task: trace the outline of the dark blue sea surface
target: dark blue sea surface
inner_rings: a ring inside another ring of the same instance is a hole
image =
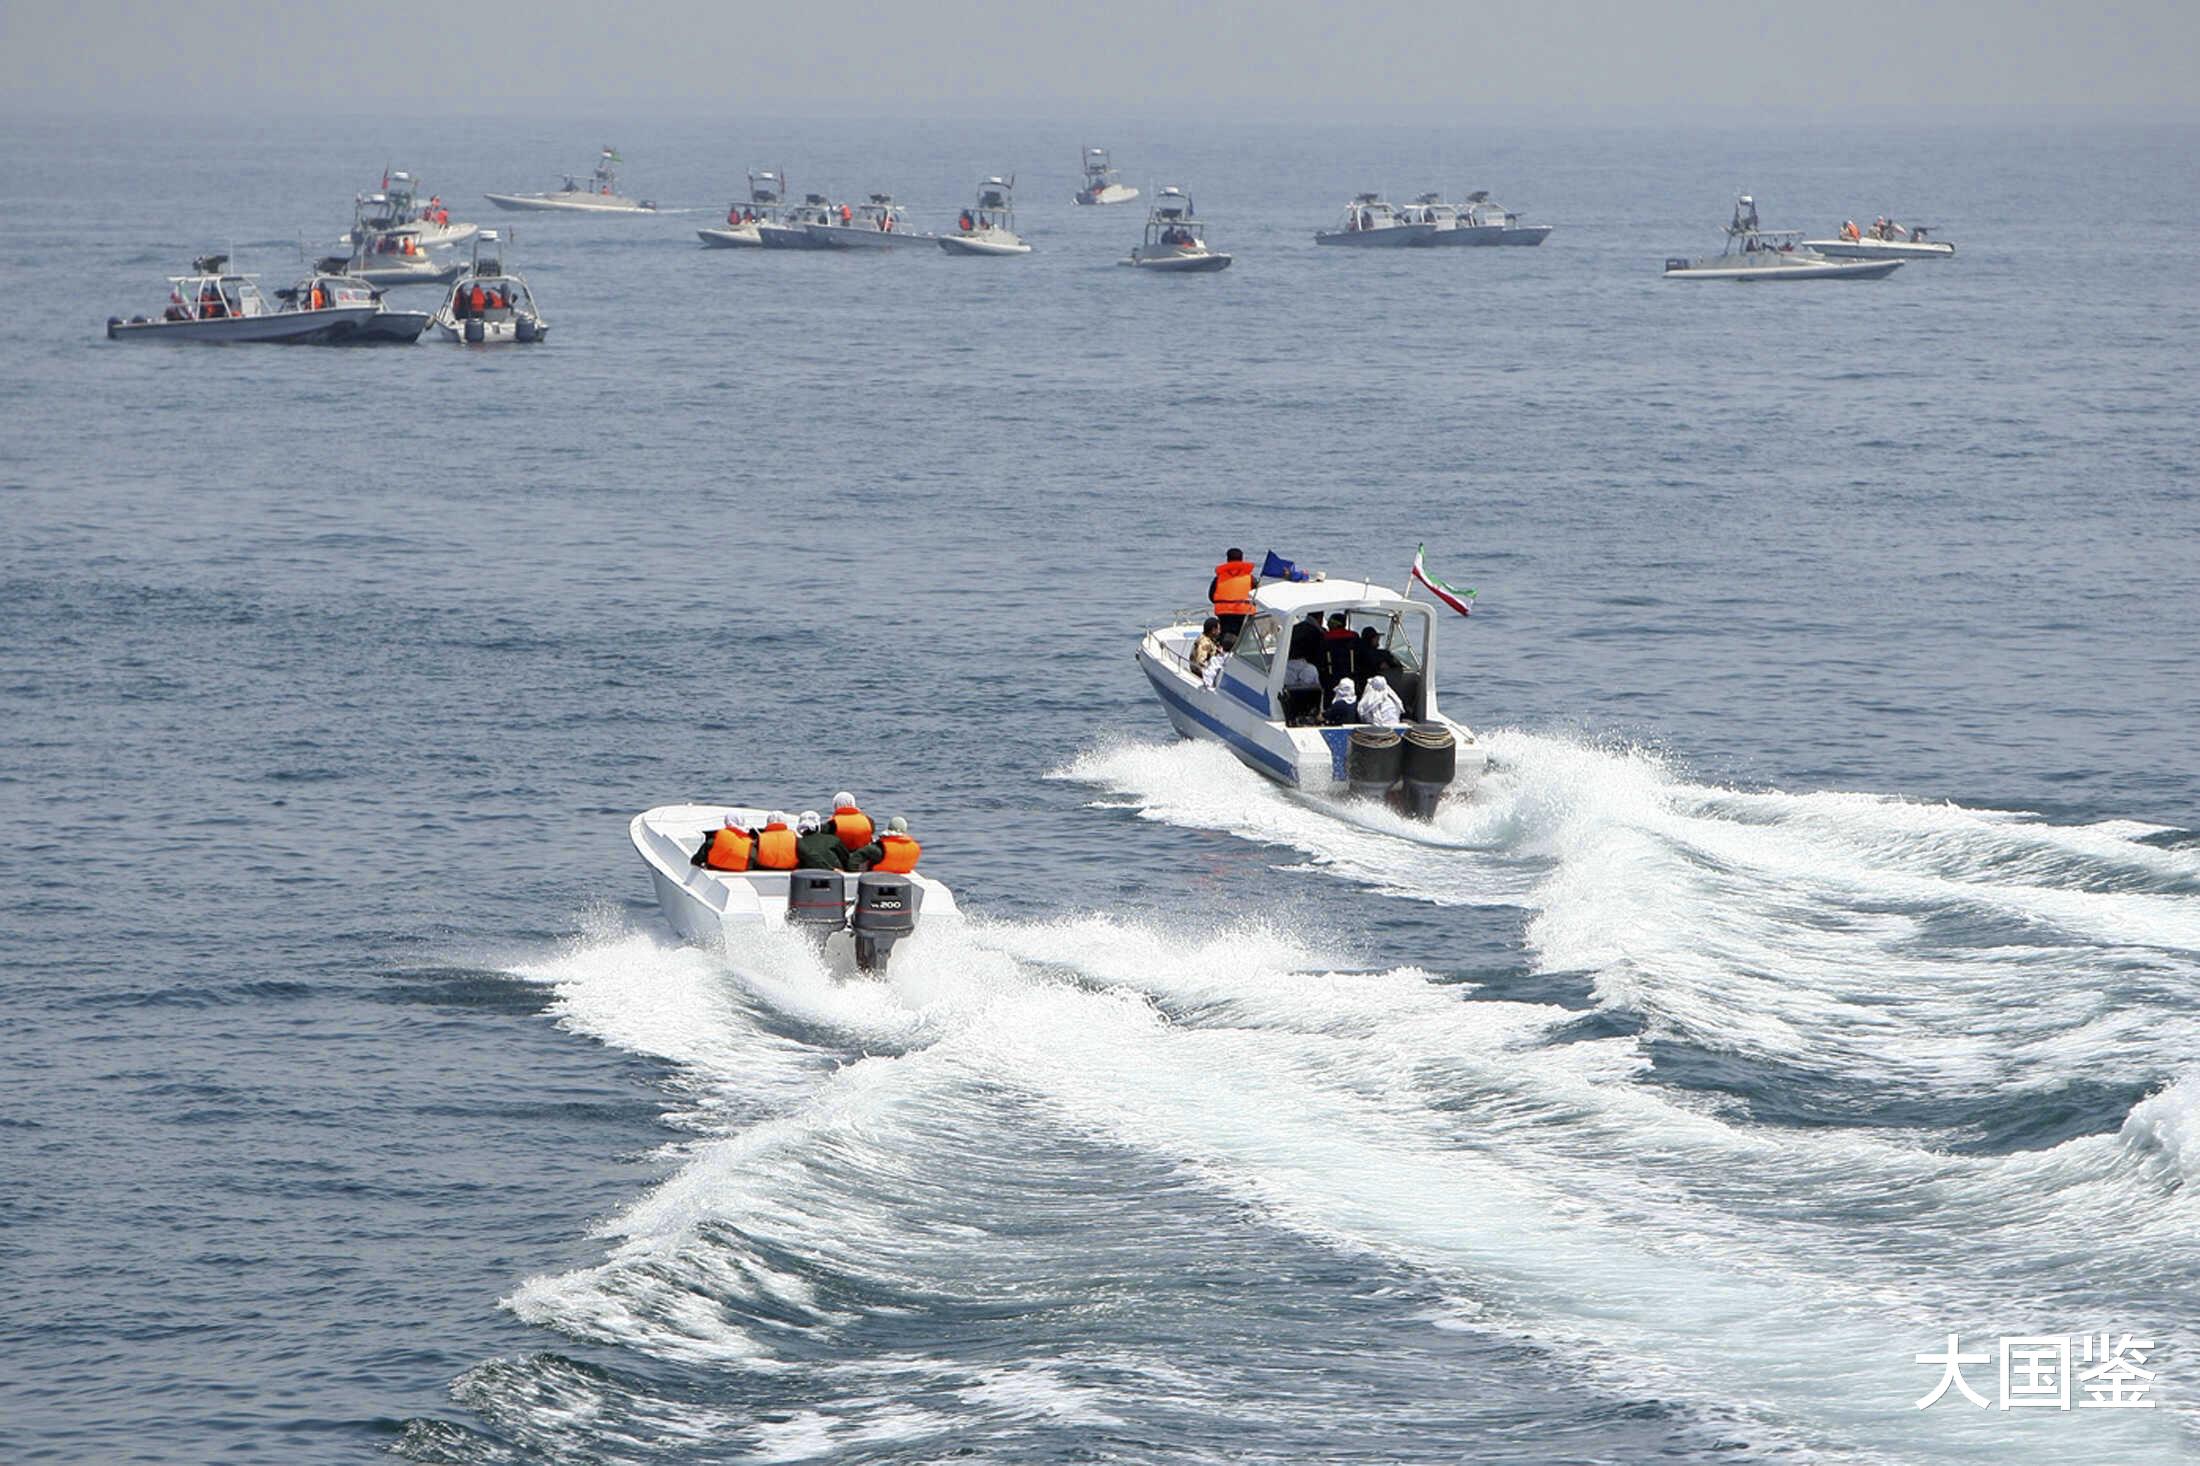
[[[0,1087],[0,1456],[11,1461],[522,1461],[2175,1462],[2200,1455],[2200,440],[2200,133],[2189,127],[1261,128],[852,121],[831,120],[7,119],[0,313],[0,964],[13,1031]],[[1195,601],[1230,544],[1396,585],[1421,541],[1436,572],[1481,594],[1438,646],[1445,705],[1491,746],[1486,785],[1426,829],[1299,800],[1169,730],[1130,658],[1139,629]],[[218,247],[280,286],[388,163],[415,170],[463,216],[510,227],[552,333],[533,349],[188,349],[105,342],[105,317],[159,309],[169,272]],[[974,921],[912,943],[883,982],[836,978],[799,945],[677,946],[625,836],[633,812],[691,798],[816,807],[840,786],[911,822]],[[984,173],[1017,174],[1028,259],[705,252],[693,236],[761,166],[836,198],[890,188],[939,229]],[[1939,227],[1961,253],[1875,282],[1744,288],[1660,280],[1666,255],[1711,252],[1739,188],[1778,226],[1893,213]],[[2154,1343],[2155,1410],[1913,1408],[1938,1377],[1919,1352],[2107,1330]],[[1352,191],[1481,188],[1556,231],[1541,250],[1350,252],[1312,246]],[[1230,271],[1157,280],[1120,268],[1142,212],[1069,205],[1081,143],[1107,142],[1132,183],[1187,187]],[[550,187],[613,141],[656,218],[493,216],[480,192]]]

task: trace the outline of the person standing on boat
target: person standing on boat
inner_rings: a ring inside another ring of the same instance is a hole
[[[1220,653],[1221,622],[1218,617],[1209,616],[1203,624],[1202,630],[1190,654],[1189,665],[1191,672],[1197,677],[1203,676],[1208,663]]]
[[[1259,584],[1255,568],[1244,556],[1242,549],[1231,547],[1224,562],[1216,567],[1208,594],[1216,616],[1221,621],[1223,634],[1234,637],[1240,632],[1246,619],[1257,609],[1252,597]]]

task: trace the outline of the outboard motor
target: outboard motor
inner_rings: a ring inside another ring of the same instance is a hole
[[[481,344],[485,339],[485,325],[479,317],[468,317],[464,329],[464,338],[468,344]]]
[[[1347,781],[1350,793],[1356,797],[1386,799],[1401,776],[1402,748],[1400,737],[1394,729],[1380,727],[1357,727],[1349,734],[1346,759]]]
[[[524,343],[531,343],[537,340],[539,334],[535,318],[521,314],[516,320],[515,333],[517,341]]]
[[[1455,737],[1450,727],[1440,722],[1428,721],[1411,724],[1404,734],[1401,764],[1401,792],[1406,812],[1422,820],[1432,819],[1437,806],[1455,776],[1457,753]]]
[[[847,918],[844,876],[839,872],[816,869],[799,869],[789,874],[787,919],[791,926],[820,929],[824,935],[845,925]]]
[[[858,877],[855,905],[851,923],[858,969],[867,972],[883,969],[895,942],[913,932],[922,893],[908,876],[869,871]]]

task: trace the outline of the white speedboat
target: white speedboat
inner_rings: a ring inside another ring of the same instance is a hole
[[[424,244],[420,225],[408,224],[381,230],[362,226],[353,234],[359,241],[345,266],[344,272],[379,286],[416,284],[447,285],[465,271],[465,261],[452,258],[448,252],[438,254]]]
[[[813,242],[828,248],[882,250],[937,243],[939,236],[910,229],[907,225],[905,212],[888,194],[872,193],[865,202],[827,222],[805,224],[805,231]]]
[[[625,197],[618,192],[617,168],[623,161],[614,149],[607,147],[602,150],[594,172],[585,185],[568,176],[559,190],[543,194],[518,195],[490,193],[483,196],[499,208],[515,211],[556,211],[623,214],[655,212],[656,204]]]
[[[1669,257],[1665,262],[1664,278],[1775,282],[1832,278],[1867,279],[1883,277],[1901,267],[1902,260],[1833,260],[1797,243],[1800,231],[1763,229],[1752,196],[1745,194],[1738,199],[1721,255],[1702,258]]]
[[[748,174],[749,194],[746,202],[730,203],[724,227],[698,229],[698,236],[706,246],[720,248],[760,248],[763,243],[760,232],[762,226],[776,221],[784,204],[784,186],[780,173],[767,170]]]
[[[385,171],[383,186],[377,191],[355,195],[355,222],[353,230],[341,237],[337,243],[349,249],[368,229],[384,230],[417,224],[420,242],[434,249],[468,242],[479,228],[471,223],[451,221],[448,209],[438,195],[419,200],[417,179],[405,171]]]
[[[1428,225],[1431,231],[1410,241],[1417,246],[1458,246],[1496,242],[1494,237],[1486,239],[1477,236],[1484,232],[1467,226],[1462,219],[1459,209],[1442,201],[1439,194],[1432,192],[1417,196],[1412,202],[1398,210],[1399,219],[1408,226]]]
[[[323,344],[350,345],[414,344],[433,319],[430,312],[392,310],[379,289],[367,281],[345,272],[345,260],[338,257],[321,260],[317,271],[294,286],[275,291],[278,313],[315,313],[334,308],[343,309],[363,304],[373,307],[373,313],[356,325],[333,330],[323,338]]]
[[[1316,231],[1316,244],[1359,247],[1405,247],[1421,242],[1435,233],[1436,226],[1430,223],[1407,223],[1392,206],[1373,193],[1361,193],[1346,206],[1341,227],[1331,231]]]
[[[994,176],[981,183],[976,204],[963,210],[958,218],[956,232],[938,237],[940,246],[950,253],[973,255],[1026,255],[1033,249],[1016,234],[1012,204],[1013,179]]]
[[[1191,670],[1190,659],[1207,613],[1190,611],[1144,635],[1135,657],[1181,736],[1219,742],[1251,768],[1285,785],[1323,795],[1354,794],[1385,799],[1424,819],[1445,794],[1471,794],[1488,761],[1469,728],[1440,714],[1433,680],[1434,618],[1430,607],[1379,585],[1333,579],[1309,582],[1281,581],[1259,585],[1252,593],[1254,607],[1212,685]],[[1352,634],[1375,628],[1382,674],[1404,704],[1406,724],[1394,729],[1323,723],[1321,696],[1286,691],[1286,666],[1294,632],[1309,613],[1342,613]]]
[[[1232,255],[1211,250],[1204,239],[1204,223],[1196,218],[1193,200],[1174,185],[1161,188],[1150,210],[1143,241],[1122,263],[1145,270],[1174,273],[1220,271],[1232,264]]]
[[[1868,228],[1859,228],[1851,219],[1832,239],[1804,240],[1802,245],[1830,258],[1878,260],[1922,260],[1951,258],[1957,250],[1953,243],[1929,238],[1928,226],[1905,227],[1890,219],[1881,216]]]
[[[1471,236],[1464,242],[1480,245],[1537,247],[1549,236],[1554,226],[1523,224],[1520,216],[1491,201],[1488,191],[1478,190],[1469,194],[1458,212],[1460,227]]]
[[[502,242],[496,230],[484,230],[476,236],[470,269],[456,281],[433,323],[447,340],[476,345],[523,344],[544,341],[548,328],[524,278],[505,270]]]
[[[1135,200],[1141,192],[1138,188],[1121,184],[1105,149],[1087,146],[1082,154],[1083,185],[1074,196],[1074,202],[1080,205],[1109,205]]]
[[[944,884],[924,874],[848,873],[818,870],[733,872],[695,864],[695,856],[730,818],[742,829],[759,829],[770,817],[765,809],[680,803],[651,809],[632,819],[629,837],[648,868],[661,910],[674,930],[687,941],[715,949],[770,928],[801,928],[823,938],[828,952],[845,946],[860,971],[883,969],[896,942],[925,927],[962,920],[952,893]]]
[[[213,343],[269,343],[318,344],[359,329],[379,308],[372,300],[346,302],[324,301],[319,308],[279,310],[270,306],[257,287],[257,275],[228,271],[229,256],[217,254],[197,258],[190,273],[169,278],[171,289],[161,317],[110,317],[105,326],[108,339]]]
[[[837,222],[843,206],[836,206],[824,195],[809,192],[799,204],[788,205],[773,219],[759,222],[758,231],[761,244],[768,249],[799,250],[816,250],[826,248],[825,244],[811,237],[809,230],[811,225],[825,225]]]

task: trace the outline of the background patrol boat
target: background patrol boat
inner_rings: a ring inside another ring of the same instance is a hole
[[[1272,581],[1253,590],[1255,608],[1213,687],[1205,686],[1188,661],[1207,613],[1189,613],[1144,635],[1135,656],[1181,736],[1220,742],[1251,768],[1283,784],[1318,794],[1386,797],[1427,819],[1444,793],[1471,794],[1488,761],[1469,728],[1440,714],[1433,680],[1434,620],[1432,608],[1380,585],[1331,579],[1311,582]],[[1372,626],[1399,669],[1383,673],[1404,704],[1406,724],[1394,730],[1288,719],[1284,686],[1291,629],[1310,612],[1343,612],[1354,635]]]
[[[1834,238],[1802,241],[1804,247],[1832,258],[1849,259],[1904,260],[1941,259],[1952,257],[1956,252],[1954,243],[1928,239],[1928,228],[1922,226],[1906,229],[1889,221],[1861,231],[1854,239],[1838,233]]]
[[[1212,272],[1228,268],[1233,256],[1209,249],[1204,239],[1204,223],[1195,218],[1192,200],[1176,186],[1165,186],[1156,196],[1146,225],[1144,242],[1133,250],[1123,263],[1140,268],[1168,272]]]
[[[828,248],[843,249],[892,249],[937,242],[938,236],[908,229],[904,211],[888,193],[872,193],[864,204],[855,205],[846,221],[834,216],[823,222],[806,222],[803,229],[813,242]]]
[[[1106,149],[1087,146],[1083,151],[1082,162],[1084,185],[1074,196],[1074,202],[1080,205],[1107,205],[1131,201],[1139,196],[1140,189],[1120,184]]]
[[[485,198],[500,208],[515,211],[559,211],[605,213],[656,212],[655,203],[635,200],[619,194],[616,168],[623,161],[614,149],[606,147],[602,151],[589,183],[583,186],[568,175],[559,191],[530,195],[484,194]]]
[[[1346,207],[1341,227],[1330,231],[1316,231],[1316,244],[1362,247],[1403,247],[1422,242],[1435,234],[1437,227],[1434,223],[1406,223],[1387,202],[1374,193],[1361,193]]]
[[[760,226],[777,220],[783,205],[784,187],[781,175],[771,170],[748,173],[749,193],[746,204],[737,201],[730,205],[725,226],[697,230],[698,236],[706,246],[721,248],[761,248]]]
[[[958,220],[957,232],[940,236],[938,242],[946,252],[976,255],[1028,255],[1033,249],[1014,232],[1014,217],[1011,199],[1013,180],[996,176],[986,179],[980,187],[977,203],[963,211]]]
[[[1458,212],[1459,228],[1470,236],[1465,242],[1480,245],[1516,246],[1539,247],[1555,226],[1523,224],[1519,215],[1492,201],[1487,191],[1478,190],[1469,194]]]
[[[418,198],[418,181],[406,171],[387,172],[382,190],[355,195],[355,229],[336,241],[347,248],[353,245],[364,230],[387,230],[406,225],[419,225],[421,243],[431,247],[451,246],[467,242],[476,234],[478,226],[471,223],[451,221],[439,198],[433,196],[424,204]]]
[[[690,942],[715,948],[744,933],[791,926],[805,927],[827,937],[828,949],[845,932],[859,970],[882,969],[896,941],[923,925],[962,919],[951,892],[943,883],[920,874],[761,871],[731,872],[692,865],[692,854],[731,817],[740,828],[758,829],[770,818],[764,809],[681,803],[653,808],[632,819],[629,837],[648,867],[659,904],[673,930]]]

